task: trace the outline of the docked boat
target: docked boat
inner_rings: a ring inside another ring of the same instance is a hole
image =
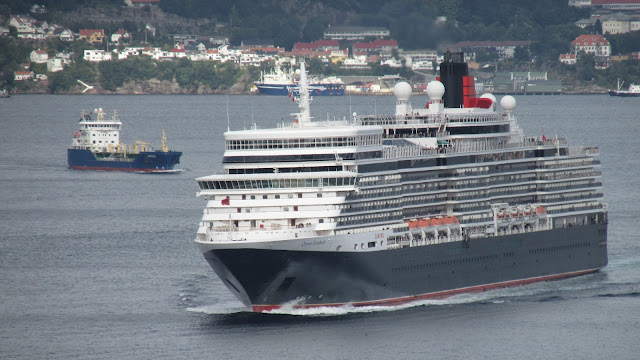
[[[72,143],[68,150],[68,166],[73,169],[87,170],[131,171],[136,172],[157,173],[178,171],[173,168],[179,161],[182,153],[171,150],[167,146],[165,133],[163,129],[161,150],[154,150],[148,142],[136,141],[134,145],[121,144],[120,135],[122,124],[115,110],[112,119],[106,119],[102,107],[91,113],[82,111],[79,123],[79,129],[74,132]]]
[[[622,90],[622,86],[624,82],[625,81],[621,82],[618,78],[617,90],[609,90],[609,95],[613,96],[626,97],[640,97],[640,85],[632,84],[629,85],[628,90]]]
[[[349,305],[353,306],[394,305],[425,299],[439,299],[461,293],[474,292],[593,273],[607,266],[607,210],[603,200],[598,148],[569,145],[568,140],[525,137],[512,112],[517,104],[513,96],[504,96],[499,103],[491,93],[478,97],[462,53],[446,53],[440,68],[440,77],[427,85],[428,103],[418,108],[411,107],[411,85],[400,81],[395,87],[396,111],[388,115],[356,115],[342,121],[311,121],[310,98],[303,64],[297,101],[300,111],[290,123],[281,124],[276,128],[226,131],[222,173],[197,178],[198,196],[207,200],[195,240],[202,254],[225,286],[244,304],[259,313],[284,307],[301,308]]]
[[[260,94],[268,95],[291,96],[296,96],[299,92],[299,86],[296,74],[292,71],[285,72],[279,67],[275,67],[270,73],[262,72],[260,80],[254,83]],[[308,89],[311,96],[344,96],[344,84],[340,78],[334,77],[321,78],[317,78],[310,81],[308,85]]]

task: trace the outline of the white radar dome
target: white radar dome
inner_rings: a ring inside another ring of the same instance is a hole
[[[516,101],[514,97],[509,95],[506,95],[501,99],[500,104],[503,109],[507,111],[510,111],[514,109],[516,105]]]
[[[495,96],[492,94],[490,93],[486,93],[480,96],[482,97],[479,98],[487,98],[492,100],[493,104],[497,104],[497,100]]]
[[[395,97],[399,100],[408,100],[410,97],[412,93],[412,89],[410,85],[406,82],[398,82],[394,87],[394,93]]]
[[[427,86],[426,92],[430,99],[435,100],[440,100],[444,94],[445,90],[444,86],[441,82],[437,81],[431,81]]]

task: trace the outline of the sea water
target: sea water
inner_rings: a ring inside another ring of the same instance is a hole
[[[618,98],[601,95],[579,96],[518,96],[515,113],[526,136],[567,137],[572,145],[600,146],[604,199],[609,209],[609,265],[599,273],[570,279],[390,307],[296,309],[286,308],[270,314],[251,314],[221,283],[199,252],[193,240],[206,202],[195,196],[198,188],[194,178],[220,172],[224,148],[223,131],[273,126],[291,120],[289,114],[299,111],[290,98],[262,96],[101,96],[17,95],[0,100],[0,359],[447,359],[636,359],[640,357],[640,253],[637,227],[640,217],[640,98]],[[89,111],[102,107],[109,117],[116,109],[123,123],[122,140],[129,145],[140,139],[159,146],[163,128],[171,148],[183,152],[179,173],[163,175],[69,170],[66,163],[66,151],[83,109]],[[311,106],[314,120],[350,118],[351,114],[392,114],[394,97],[347,96],[343,97],[316,97]],[[413,107],[424,107],[425,96],[412,96]]]

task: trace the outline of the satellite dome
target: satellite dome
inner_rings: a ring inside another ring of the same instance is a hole
[[[444,86],[441,82],[437,81],[431,81],[427,86],[427,94],[431,100],[440,100],[444,94],[445,90]]]
[[[399,100],[408,100],[410,97],[412,93],[412,89],[410,85],[406,82],[398,82],[394,87],[394,93],[395,97]]]
[[[514,109],[516,105],[516,101],[514,97],[509,95],[505,96],[501,99],[500,104],[503,109],[507,111],[510,111]]]
[[[495,96],[492,94],[490,93],[486,93],[480,96],[482,97],[479,98],[487,98],[492,100],[493,104],[497,104],[497,100]]]

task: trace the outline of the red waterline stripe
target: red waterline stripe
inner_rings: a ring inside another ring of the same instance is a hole
[[[600,268],[581,271],[552,275],[490,284],[437,292],[396,298],[348,303],[309,304],[301,305],[294,305],[293,309],[307,309],[323,307],[340,307],[348,304],[355,307],[372,306],[387,306],[400,305],[419,300],[444,299],[454,295],[465,293],[475,293],[502,288],[519,286],[536,282],[546,281],[578,276],[596,272],[601,269]],[[253,305],[251,309],[255,312],[267,312],[280,309],[283,305]]]

